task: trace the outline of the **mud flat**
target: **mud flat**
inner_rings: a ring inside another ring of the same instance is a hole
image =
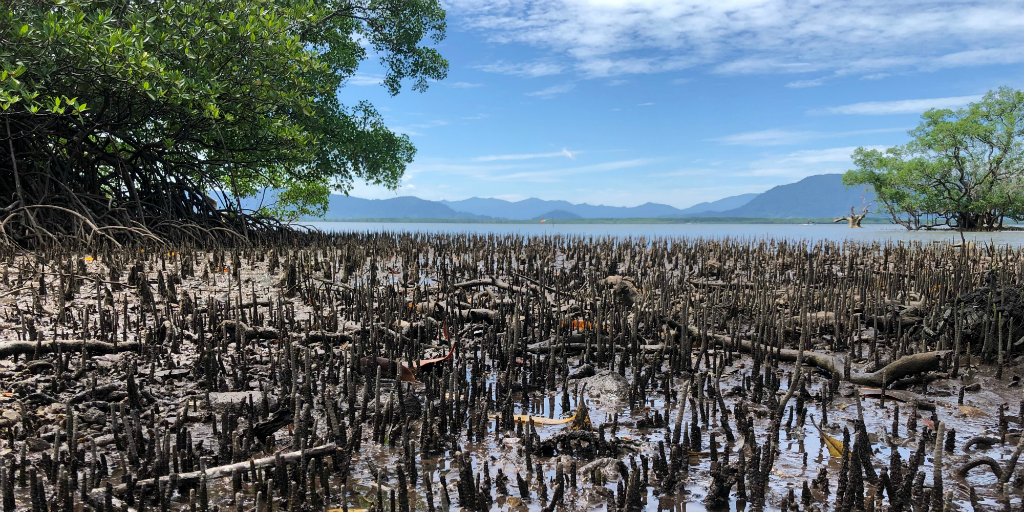
[[[1019,382],[1024,369],[1024,250],[981,246],[768,241],[610,239],[453,234],[283,234],[262,244],[228,247],[0,248],[0,498],[4,511],[136,510],[481,511],[796,510],[926,512],[1023,510],[1024,393]]]

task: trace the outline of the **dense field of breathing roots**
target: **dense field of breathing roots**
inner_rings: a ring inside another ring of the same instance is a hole
[[[815,244],[794,241],[619,239],[382,233],[345,235],[285,234],[256,247],[104,247],[93,250],[0,248],[0,494],[4,511],[154,510],[223,511],[525,511],[787,510],[924,512],[1024,510],[1022,356],[1024,349],[1023,250],[980,246]]]

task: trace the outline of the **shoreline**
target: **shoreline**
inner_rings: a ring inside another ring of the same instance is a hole
[[[483,219],[405,218],[392,217],[388,218],[352,218],[348,219],[308,218],[301,219],[296,222],[371,222],[394,223],[440,223],[463,224],[775,224],[798,225],[812,223],[816,225],[834,224],[833,219],[821,218],[778,218],[717,217],[683,218],[636,218],[554,219]],[[863,223],[870,225],[895,225],[888,221],[883,219],[865,219]]]

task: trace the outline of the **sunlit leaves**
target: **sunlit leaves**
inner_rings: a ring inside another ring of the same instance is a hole
[[[391,132],[370,104],[348,107],[339,103],[336,91],[368,55],[361,43],[370,45],[388,69],[385,85],[395,94],[407,78],[416,90],[424,90],[428,79],[444,79],[448,64],[434,49],[421,45],[424,40],[439,41],[444,35],[444,13],[435,0],[314,1],[308,0],[232,0],[139,2],[132,0],[115,4],[83,0],[11,1],[9,11],[0,13],[0,108],[4,113],[35,116],[36,122],[91,128],[85,140],[95,141],[118,132],[116,143],[101,146],[116,159],[125,154],[141,155],[163,169],[180,167],[182,176],[207,187],[247,194],[269,187],[286,190],[281,201],[309,212],[322,208],[331,190],[347,190],[355,178],[395,187],[415,152],[408,138]],[[55,137],[51,154],[63,154],[68,137]]]
[[[846,185],[872,185],[877,195],[881,211],[900,224],[913,229],[946,225],[960,229],[991,229],[1000,227],[1004,219],[1024,220],[1024,92],[1002,88],[988,94],[980,101],[958,110],[934,109],[923,114],[921,124],[909,132],[913,138],[910,143],[883,151],[858,148],[853,155],[856,168],[845,173],[843,180]]]

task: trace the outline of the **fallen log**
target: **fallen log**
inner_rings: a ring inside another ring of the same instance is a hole
[[[971,453],[971,449],[976,445],[982,445],[986,448],[996,444],[1002,443],[1002,439],[988,436],[975,436],[968,440],[964,445],[962,449],[965,453]]]
[[[845,357],[804,350],[804,363],[825,370],[857,385],[884,388],[901,379],[923,373],[939,370],[943,359],[950,350],[926,352],[904,356],[876,371],[865,373],[851,371],[850,379],[843,378],[846,362]],[[763,350],[771,350],[781,361],[794,362],[799,360],[799,350],[763,347]],[[723,345],[733,344],[733,340],[728,336],[709,333],[707,335]],[[746,340],[736,340],[736,344],[740,350],[750,353],[753,349],[753,342]],[[690,326],[691,334],[699,337],[695,327]]]
[[[276,455],[207,469],[205,473],[208,480],[221,477],[230,476],[236,470],[241,472],[248,471],[254,468],[261,468],[275,464],[277,460]],[[333,454],[338,450],[334,442],[301,451],[296,451],[280,454],[280,460],[285,463],[295,462],[301,460],[303,456],[308,457],[319,457]],[[183,485],[191,485],[198,484],[204,471],[193,471],[195,472],[181,473],[177,474],[177,483]],[[135,487],[144,489],[157,485],[161,482],[170,482],[170,475],[160,477],[141,480],[135,483]],[[123,495],[128,489],[127,483],[113,486],[114,494]],[[95,498],[102,498],[105,491],[103,487],[91,489],[90,494]]]
[[[0,358],[18,355],[26,355],[35,354],[37,350],[40,355],[51,353],[59,346],[62,351],[69,352],[79,352],[84,348],[89,355],[102,354],[110,354],[128,351],[138,351],[140,345],[136,342],[124,342],[116,344],[108,343],[95,340],[51,340],[42,342],[24,341],[10,341],[0,343]]]
[[[237,338],[236,330],[241,330],[242,336],[245,341],[254,339],[267,340],[279,339],[280,335],[276,329],[264,327],[251,327],[244,322],[237,320],[223,320],[219,326],[219,330],[223,332],[230,332],[229,336],[232,338]]]
[[[459,315],[462,320],[470,322],[483,322],[493,324],[499,316],[498,312],[490,309],[478,308],[474,308],[470,309],[462,309],[458,310]]]
[[[551,339],[530,344],[527,347],[527,352],[543,355],[548,353],[553,348],[556,352],[564,349],[565,353],[574,355],[579,354],[585,351],[587,347],[582,335],[573,335],[567,338],[565,342]],[[666,348],[663,344],[642,344],[638,346],[641,352],[648,353],[655,353]],[[590,344],[590,350],[597,350],[596,344]]]

